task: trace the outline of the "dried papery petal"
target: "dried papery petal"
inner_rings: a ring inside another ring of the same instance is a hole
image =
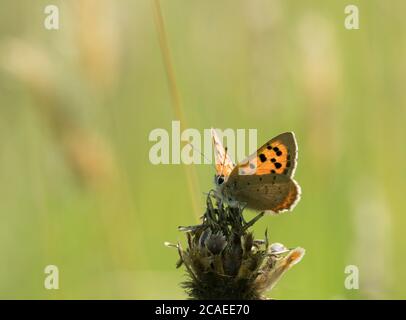
[[[268,251],[269,254],[275,254],[273,255],[281,254],[289,252],[289,249],[284,246],[283,244],[279,243],[274,243],[270,245]]]

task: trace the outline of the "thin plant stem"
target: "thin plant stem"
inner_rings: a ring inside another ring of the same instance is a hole
[[[159,0],[154,0],[153,5],[155,22],[159,39],[159,43],[161,50],[162,56],[167,77],[168,84],[172,102],[172,106],[175,116],[180,121],[181,131],[185,128],[186,123],[182,105],[181,97],[179,91],[176,80],[174,68],[172,60],[164,23],[160,2]],[[196,195],[200,194],[198,186],[198,181],[196,172],[193,166],[185,165],[183,167],[185,171],[188,187],[194,212],[197,219],[200,217],[201,204],[199,199]]]

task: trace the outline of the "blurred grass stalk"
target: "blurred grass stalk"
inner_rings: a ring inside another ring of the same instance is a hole
[[[54,73],[55,67],[49,55],[39,47],[20,39],[13,39],[8,42],[4,50],[5,54],[2,58],[2,66],[28,89],[34,99],[40,117],[45,121],[54,137],[58,141],[67,163],[80,181],[86,184],[96,186],[102,185],[105,179],[109,180],[113,176],[114,162],[112,154],[99,135],[80,124],[79,120],[71,109],[71,102],[64,100],[66,96],[58,82],[57,78]]]
[[[170,93],[171,97],[173,110],[176,117],[180,122],[181,130],[182,132],[187,127],[182,105],[181,98],[177,85],[173,63],[166,33],[164,21],[159,0],[153,0],[153,7],[155,22],[159,39],[159,43],[161,50]],[[198,180],[194,166],[190,165],[183,165],[188,185],[189,194],[191,198],[194,213],[197,220],[199,219],[201,210],[201,203],[200,198],[196,195],[200,194]]]
[[[390,295],[388,291],[392,287],[393,275],[393,245],[391,235],[393,230],[392,225],[390,208],[384,196],[379,183],[369,177],[364,177],[355,181],[352,194],[352,204],[354,213],[353,220],[353,226],[355,235],[352,247],[349,253],[351,261],[355,261],[360,271],[360,293],[362,298],[369,299],[383,299]]]

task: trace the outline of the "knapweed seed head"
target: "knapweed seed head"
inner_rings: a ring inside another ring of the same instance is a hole
[[[189,279],[181,284],[190,298],[199,300],[214,299],[226,300],[231,299],[247,300],[258,299],[265,299],[265,292],[273,288],[282,275],[292,266],[300,261],[304,254],[304,249],[300,248],[290,249],[279,243],[269,244],[266,231],[264,240],[257,240],[248,229],[259,219],[263,216],[263,212],[247,223],[242,216],[243,209],[238,207],[231,207],[223,204],[209,194],[206,203],[207,208],[201,225],[178,228],[186,233],[187,245],[184,249],[180,244],[168,246],[176,246],[180,257],[176,267],[184,265]]]

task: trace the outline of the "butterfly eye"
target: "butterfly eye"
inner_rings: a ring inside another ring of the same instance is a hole
[[[222,175],[218,176],[217,177],[217,184],[220,185],[224,183],[224,176]]]

